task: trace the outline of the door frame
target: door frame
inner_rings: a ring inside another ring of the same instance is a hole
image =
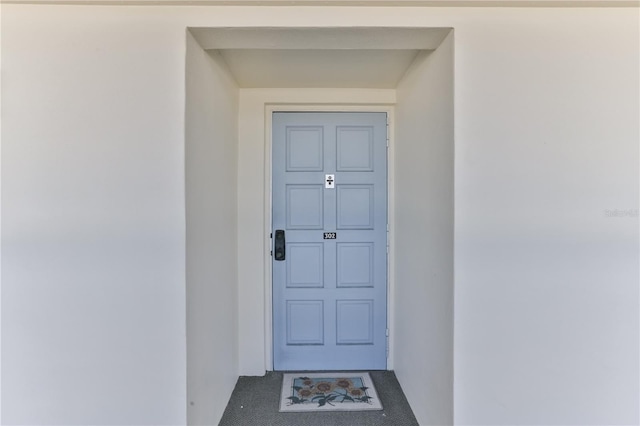
[[[388,345],[387,370],[393,370],[394,364],[394,320],[395,316],[394,303],[395,283],[393,278],[395,274],[394,239],[394,226],[395,222],[394,195],[395,160],[394,153],[394,105],[358,104],[326,104],[280,103],[266,103],[264,112],[265,136],[264,192],[265,196],[264,205],[264,227],[265,231],[264,240],[265,266],[264,270],[265,296],[265,365],[267,371],[273,371],[273,300],[272,259],[271,253],[272,247],[272,240],[270,236],[272,225],[272,116],[273,112],[383,112],[387,114],[388,125],[387,130],[388,148],[387,155],[387,218],[389,226],[388,235],[387,282],[387,319]]]

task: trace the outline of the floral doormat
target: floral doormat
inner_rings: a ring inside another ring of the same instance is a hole
[[[382,406],[375,389],[369,373],[356,372],[352,373],[284,373],[280,405],[280,412],[332,411],[382,410]]]

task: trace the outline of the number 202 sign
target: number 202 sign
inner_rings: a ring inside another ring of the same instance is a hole
[[[337,237],[337,233],[335,232],[324,232],[323,237],[323,239],[336,239]]]

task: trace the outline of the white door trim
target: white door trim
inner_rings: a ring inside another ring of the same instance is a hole
[[[321,111],[344,112],[387,112],[389,145],[388,152],[388,173],[387,180],[388,202],[389,240],[387,290],[387,329],[389,329],[387,370],[393,370],[394,364],[394,335],[393,331],[395,314],[394,307],[394,297],[395,283],[393,279],[395,272],[394,246],[393,241],[395,217],[394,212],[394,178],[395,174],[394,161],[394,106],[389,104],[384,105],[362,104],[337,104],[265,103],[264,115],[265,130],[264,139],[265,143],[264,186],[265,201],[264,222],[265,235],[264,242],[265,259],[264,263],[265,303],[265,365],[267,371],[273,371],[272,296],[272,268],[271,257],[272,241],[269,234],[271,232],[272,192],[271,182],[272,178],[272,163],[271,159],[272,141],[272,113],[279,111],[307,111],[314,112]]]

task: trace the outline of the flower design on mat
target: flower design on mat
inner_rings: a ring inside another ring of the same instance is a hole
[[[298,390],[298,394],[303,398],[308,398],[312,396],[313,395],[313,391],[311,389],[307,388],[303,388]]]
[[[353,383],[350,379],[346,378],[340,378],[335,382],[336,386],[341,388],[348,389],[353,387]]]
[[[315,388],[317,392],[322,393],[326,393],[330,392],[334,389],[334,385],[335,384],[324,381],[326,382],[320,382],[315,385]]]
[[[364,391],[360,389],[351,389],[350,392],[351,395],[356,397],[360,397],[360,396],[364,395]]]

